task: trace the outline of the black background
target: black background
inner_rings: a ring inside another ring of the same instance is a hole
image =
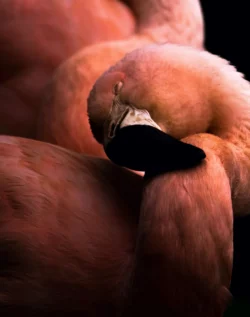
[[[246,78],[250,81],[250,11],[248,7],[250,3],[248,0],[216,0],[201,0],[205,21],[206,40],[205,45],[207,50],[229,60],[240,72],[244,73]],[[237,297],[243,297],[247,296],[250,300],[250,216],[239,219],[235,219],[234,238],[234,264],[231,288],[232,293]]]

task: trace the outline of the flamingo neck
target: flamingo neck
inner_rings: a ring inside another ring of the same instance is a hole
[[[167,41],[173,43],[182,43],[196,46],[196,44],[199,43],[197,46],[202,47],[204,39],[203,32],[204,27],[203,22],[203,18],[200,6],[199,1],[195,0],[187,0],[183,1],[177,0],[132,0],[126,0],[127,4],[131,7],[137,18],[138,24],[138,31],[143,33],[146,32],[158,42],[162,42],[163,43]],[[191,39],[194,38],[194,41]]]
[[[172,173],[158,176],[146,182],[142,201],[138,234],[136,258],[136,266],[132,284],[131,301],[132,312],[126,316],[133,315],[133,308],[144,307],[147,312],[153,309],[168,312],[170,316],[188,316],[221,317],[230,299],[228,288],[230,283],[232,264],[232,212],[230,198],[230,190],[227,178],[223,178],[225,182],[221,188],[221,194],[216,205],[210,197],[204,200],[200,190],[205,179],[206,189],[214,185],[207,178],[205,174],[210,173],[210,166],[203,165],[199,168],[202,172],[202,177],[193,177],[198,173],[195,169],[188,172]],[[220,165],[213,169],[221,177],[224,172]]]
[[[195,70],[190,69],[195,79],[195,85],[189,87],[188,92],[191,96],[188,102],[177,104],[173,112],[169,112],[170,119],[172,118],[171,122],[167,122],[164,127],[155,120],[160,126],[164,132],[169,133],[179,139],[198,133],[209,133],[217,136],[233,144],[241,147],[245,146],[250,147],[250,84],[229,62],[215,55],[206,52],[202,52],[204,65],[200,65],[199,69]],[[178,99],[185,99],[185,87],[179,91],[184,94]],[[199,94],[195,93],[199,90]]]
[[[225,70],[213,83],[214,85],[214,93],[210,102],[212,110],[213,117],[208,130],[206,131],[216,135],[238,147],[250,147],[250,85],[248,81],[246,81],[241,73],[237,72],[233,66],[228,64],[224,66]]]

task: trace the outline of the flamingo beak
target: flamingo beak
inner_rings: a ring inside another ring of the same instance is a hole
[[[138,109],[129,105],[125,105],[118,102],[113,104],[110,114],[109,119],[106,123],[104,146],[105,151],[110,160],[116,164],[133,170],[149,172],[161,173],[169,171],[184,169],[193,167],[199,164],[206,156],[203,150],[190,144],[182,142],[163,132],[159,126],[151,117],[148,111],[143,109]]]

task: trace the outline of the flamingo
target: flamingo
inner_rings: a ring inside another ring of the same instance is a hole
[[[36,132],[37,113],[39,112],[40,100],[43,90],[56,68],[66,59],[83,47],[103,41],[123,39],[132,34],[135,27],[135,20],[131,11],[126,5],[116,0],[94,0],[90,2],[83,0],[9,0],[0,2],[0,63],[1,67],[0,84],[0,133],[25,137],[35,138]]]
[[[203,49],[204,35],[204,31],[203,18],[199,2],[198,0],[187,0],[183,1],[169,0],[127,0],[126,3],[130,6],[136,17],[137,21],[136,33],[124,40],[101,43],[87,47],[78,52],[66,61],[59,67],[44,93],[44,96],[38,121],[37,134],[37,139],[59,145],[74,151],[101,157],[106,157],[102,148],[93,137],[89,126],[87,112],[87,98],[94,83],[101,74],[113,64],[123,57],[127,53],[135,49],[151,43],[162,43],[166,42],[179,43],[196,47],[198,49]]]
[[[164,312],[172,316],[205,316],[222,317],[231,297],[229,290],[232,269],[233,249],[233,216],[245,216],[250,210],[249,180],[250,166],[250,106],[249,101],[250,85],[238,71],[224,59],[205,51],[181,45],[165,44],[163,45],[151,45],[135,50],[127,55],[103,74],[96,82],[89,96],[88,109],[90,124],[93,134],[98,142],[102,144],[108,157],[116,164],[132,169],[145,171],[144,185],[137,241],[136,265],[131,283],[131,288],[124,311],[124,317],[140,312]]]
[[[107,160],[80,155],[59,147],[29,139],[7,136],[0,136],[0,315],[17,317],[23,314],[30,316],[52,316],[56,313],[60,313],[64,316],[117,316],[123,303],[134,260],[134,250],[139,213],[142,183],[142,177],[116,166]]]

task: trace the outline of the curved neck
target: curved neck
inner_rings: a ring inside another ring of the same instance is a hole
[[[204,25],[200,4],[198,0],[124,0],[132,9],[138,21],[138,32],[146,32],[153,37],[155,41],[164,42],[179,43],[197,46],[202,48],[204,39],[203,31]]]
[[[132,316],[137,307],[142,307],[147,311],[151,312],[157,307],[160,313],[169,313],[169,316],[216,317],[222,317],[230,297],[228,289],[231,279],[233,242],[232,235],[232,224],[233,220],[229,182],[222,167],[212,162],[188,171],[158,176],[146,183],[141,209],[136,258],[136,265],[130,297],[130,308],[125,316]],[[214,176],[222,179],[221,185],[216,188],[211,180]],[[211,197],[207,195],[207,191],[211,193]]]
[[[168,100],[168,104],[175,104],[174,109],[168,109],[165,118],[169,116],[172,120],[168,122],[161,121],[161,117],[154,119],[164,132],[168,133],[177,138],[181,139],[197,133],[208,133],[213,134],[236,145],[248,144],[250,148],[250,85],[234,67],[228,64],[228,62],[216,56],[206,52],[201,52],[204,58],[202,66],[201,63],[197,69],[194,68],[190,70],[192,80],[189,85],[187,75],[187,80],[181,82],[184,88],[180,87],[179,92],[179,98],[176,100],[172,99]],[[188,88],[188,94],[185,92]]]
[[[235,70],[233,66],[227,64],[225,67],[225,71],[221,73],[213,83],[214,87],[213,91],[214,91],[213,95],[210,101],[212,109],[213,117],[207,132],[210,132],[235,145],[239,146],[244,145],[244,147],[248,144],[250,147],[250,86],[249,82],[245,80],[241,74]]]

